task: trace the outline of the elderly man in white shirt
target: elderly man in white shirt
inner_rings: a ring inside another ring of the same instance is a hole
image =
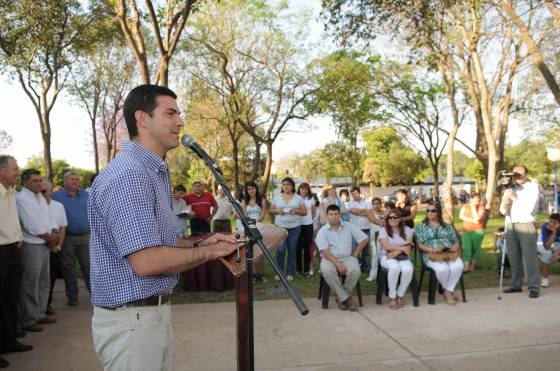
[[[46,313],[48,315],[54,315],[56,311],[51,307],[52,299],[52,294],[56,279],[61,268],[59,252],[63,249],[62,248],[65,236],[65,229],[68,224],[65,209],[63,204],[51,198],[52,194],[53,184],[44,179],[42,183],[42,188],[41,192],[46,201],[51,221],[53,225],[53,230],[57,237],[57,243],[51,246],[50,259],[50,288]]]
[[[513,176],[515,184],[512,188],[505,191],[501,201],[500,212],[506,216],[507,232],[506,236],[507,252],[511,269],[511,286],[503,292],[510,293],[521,292],[523,273],[523,260],[527,269],[528,286],[530,298],[538,298],[540,286],[539,273],[539,267],[537,251],[537,232],[534,224],[536,217],[540,192],[538,184],[530,182],[527,178],[528,172],[526,166],[516,166],[513,170]]]
[[[357,283],[361,275],[360,266],[357,258],[362,250],[366,245],[368,241],[368,236],[351,223],[341,221],[341,217],[340,210],[337,205],[329,205],[327,208],[327,215],[328,223],[323,226],[319,231],[315,240],[317,246],[323,257],[320,264],[321,273],[329,286],[336,294],[340,310],[349,310],[354,311],[358,308],[351,295],[351,292]],[[358,243],[357,247],[352,252],[352,241],[354,240]],[[347,276],[343,284],[339,276]]]
[[[53,226],[45,199],[41,194],[42,180],[40,173],[34,169],[26,169],[21,176],[23,188],[16,198],[17,207],[23,234],[24,243],[21,252],[21,268],[22,272],[20,290],[20,324],[24,331],[38,332],[43,330],[42,324],[47,324],[57,322],[54,318],[47,317],[45,312],[47,307],[48,297],[50,289],[50,273],[49,258],[50,246],[57,246],[57,236],[53,231]]]

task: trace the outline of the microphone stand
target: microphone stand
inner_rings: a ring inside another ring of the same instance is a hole
[[[257,228],[254,219],[250,219],[245,216],[242,207],[235,199],[221,176],[221,171],[210,156],[199,156],[205,163],[211,171],[217,183],[221,186],[229,201],[232,205],[245,230],[246,245],[246,268],[248,299],[248,320],[247,329],[248,333],[247,346],[248,351],[247,358],[247,371],[254,371],[254,332],[253,309],[253,269],[252,265],[253,255],[253,248],[255,244],[259,246],[264,255],[275,271],[301,315],[307,315],[309,310],[299,295],[288,281],[285,275],[276,262],[264,244],[262,235]]]

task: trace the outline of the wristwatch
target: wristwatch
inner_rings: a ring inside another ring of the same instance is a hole
[[[193,247],[195,247],[195,248],[200,246],[200,244],[205,240],[200,239],[199,240],[195,240],[193,243]]]

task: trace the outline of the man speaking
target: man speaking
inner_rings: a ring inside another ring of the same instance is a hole
[[[171,370],[172,354],[171,314],[170,308],[171,292],[177,281],[177,273],[214,259],[228,255],[236,249],[233,236],[215,235],[204,241],[199,241],[177,248],[169,171],[164,159],[167,152],[179,145],[179,134],[183,124],[174,92],[164,87],[152,85],[142,85],[133,89],[126,98],[123,111],[131,141],[124,143],[122,153],[109,163],[96,179],[89,198],[88,213],[91,230],[90,252],[91,264],[91,291],[94,308],[92,331],[95,349],[99,359],[106,370]]]

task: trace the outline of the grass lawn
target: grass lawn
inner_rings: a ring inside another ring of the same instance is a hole
[[[499,217],[489,219],[483,243],[482,261],[477,264],[477,270],[466,275],[464,279],[466,288],[498,287],[499,283],[499,273],[497,269],[497,259],[493,249],[494,235],[499,227],[503,227],[504,219]],[[235,290],[219,292],[215,291],[192,292],[183,290],[179,284],[174,291],[174,303],[189,303],[235,301]],[[269,282],[263,283],[254,283],[254,300],[262,300],[284,298],[288,298],[281,282],[273,280],[274,274],[272,267],[266,262],[264,271]],[[317,298],[319,283],[319,276],[317,272],[317,259],[315,259],[315,275],[311,277],[305,277],[297,275],[292,283],[297,292],[304,298]],[[377,283],[365,281],[367,274],[362,274],[361,281],[362,295],[375,295]],[[415,224],[420,223],[425,217],[425,212],[421,211],[416,215]],[[538,221],[546,221],[548,217],[544,214],[539,214]],[[428,278],[424,277],[423,290],[426,290]],[[457,223],[458,230],[462,233],[462,223]],[[557,266],[552,269],[553,273],[559,271]],[[455,216],[455,220],[459,220],[457,210]]]

